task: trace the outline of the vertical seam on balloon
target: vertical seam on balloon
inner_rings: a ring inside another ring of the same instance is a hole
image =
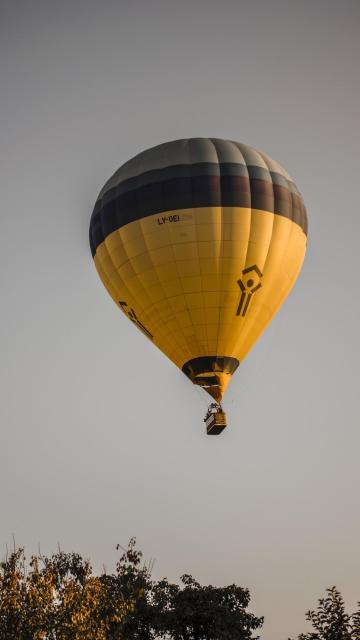
[[[252,235],[252,228],[254,221],[253,211],[252,204],[252,193],[250,177],[248,166],[249,166],[240,146],[239,147],[239,143],[233,142],[238,149],[244,158],[247,173],[249,189],[249,194],[250,200],[249,204],[250,216],[250,226],[249,231],[248,242],[246,251],[245,255],[244,268],[246,267],[248,256],[249,251],[250,239]],[[243,341],[244,333],[243,329],[246,325],[248,318],[242,321],[242,325],[240,326],[240,330],[238,334],[239,337],[236,339],[234,347],[234,353],[235,357],[238,357],[239,349],[238,345]]]
[[[194,216],[194,227],[196,240],[195,244],[197,253],[199,267],[200,285],[200,291],[199,291],[202,302],[202,310],[204,321],[204,327],[206,338],[207,352],[210,356],[209,336],[206,318],[206,305],[204,292],[203,287],[201,264],[199,252],[199,246],[198,246],[201,241],[198,236],[198,226]],[[192,168],[190,174],[190,190],[192,209],[193,213],[195,210],[194,206],[193,187],[193,181]],[[189,160],[191,160],[190,142],[188,139],[188,152]],[[198,354],[201,355],[200,351],[199,349]]]
[[[185,302],[185,310],[189,313],[189,310],[187,305],[186,298],[186,294],[184,290],[182,278],[180,273],[178,261],[176,258],[173,243],[172,241],[170,227],[167,227],[167,231],[169,240],[169,245],[171,248],[173,259],[176,269],[182,292],[183,297]],[[178,325],[179,332],[182,336],[186,344],[186,348],[188,351],[188,355],[191,355],[191,352],[189,348],[188,343],[181,327],[177,319],[176,321]],[[162,182],[160,187],[162,190]],[[191,319],[190,313],[189,315]],[[192,318],[191,321],[192,324]],[[170,166],[172,165],[167,165]]]
[[[142,223],[143,218],[138,219],[142,233],[148,256],[152,264],[153,268],[156,273],[159,284],[163,294],[163,299],[167,301],[167,297],[159,276],[156,266],[153,261],[151,255]],[[135,180],[135,196],[137,208],[138,208],[138,183],[139,175],[141,175],[141,172],[136,175]],[[144,311],[149,318],[150,324],[152,325],[154,324],[150,317],[145,308]],[[158,313],[162,320],[162,324],[164,327],[165,323],[161,313]],[[137,278],[141,286],[145,289],[145,288],[137,275]],[[178,345],[178,341],[174,338],[175,345]],[[156,344],[156,337],[154,334],[155,342]],[[162,187],[161,182],[160,184],[160,190]],[[155,304],[154,300],[152,304]]]
[[[171,246],[175,264],[179,279],[181,288],[182,288],[182,294],[184,298],[185,304],[185,310],[188,314],[190,319],[193,330],[194,330],[194,327],[192,319],[189,310],[188,304],[186,300],[186,293],[185,293],[183,285],[183,281],[180,273],[178,261],[176,258],[173,245],[171,242]],[[187,349],[189,354],[191,354],[191,351],[189,347],[188,340],[187,342],[186,337],[183,333],[183,337],[185,340]],[[168,228],[169,237],[171,237],[170,234],[170,228]],[[189,171],[191,171],[190,166],[190,162],[189,165]],[[186,144],[188,145],[188,140],[186,140]],[[181,326],[180,329],[181,331]]]
[[[263,276],[265,274],[266,266],[268,259],[270,251],[270,249],[273,237],[275,224],[275,207],[276,201],[275,197],[274,184],[273,179],[271,175],[270,168],[265,158],[263,158],[262,153],[258,152],[260,156],[263,160],[266,166],[270,176],[273,196],[273,202],[272,223],[272,227],[268,246],[266,256],[263,267],[262,272]]]
[[[154,263],[150,255],[149,256],[151,261],[153,265],[155,271],[158,277],[159,283],[164,295],[163,298],[167,303],[170,312],[173,316],[178,329],[179,334],[185,339],[182,329],[179,323],[175,313],[170,305],[168,301],[168,297],[162,284],[160,279],[159,274],[157,267]],[[182,295],[185,297],[179,271],[178,266],[176,262],[175,257],[173,246],[171,239],[170,228],[166,227],[167,234],[168,238],[168,247],[170,247],[173,255],[177,270],[181,288],[182,288]],[[180,352],[181,346],[176,338],[171,331],[163,335],[165,340],[170,334],[176,347]],[[163,186],[162,182],[159,182],[159,187],[162,195]],[[144,240],[149,252],[147,241],[144,234]],[[142,229],[142,220],[140,220],[141,226]]]
[[[274,229],[276,220],[276,212],[275,214],[276,206],[276,200],[275,195],[273,178],[271,174],[271,170],[266,158],[259,152],[265,163],[268,169],[270,174],[274,197],[273,227],[268,250],[266,258],[264,265],[263,273],[265,274],[266,265],[268,261],[271,245],[274,233]],[[294,206],[293,205],[294,201],[292,196],[292,192],[290,190],[291,196],[291,206],[292,208],[290,222],[291,226],[290,227],[286,245],[283,250],[279,267],[283,264],[284,256],[286,253],[289,245],[289,241],[292,234],[294,219],[293,210]],[[269,292],[266,296],[264,301],[267,301],[269,297]],[[287,182],[286,176],[284,176]]]
[[[265,276],[266,265],[269,255],[274,232],[275,224],[275,197],[274,186],[272,178],[268,164],[265,158],[263,158],[260,152],[258,152],[260,156],[263,160],[266,166],[270,176],[273,194],[273,204],[272,221],[272,225],[271,232],[267,249],[266,255],[262,269],[262,275]],[[247,320],[244,327],[246,330],[242,332],[242,339],[245,344],[247,337],[252,330],[256,319],[254,316],[251,322],[249,316]],[[264,301],[268,299],[268,295],[267,294]],[[269,211],[265,213],[270,213]]]
[[[244,324],[244,329],[241,333],[241,341],[244,345],[248,337],[253,328],[255,323],[256,317],[255,317],[250,321],[251,316],[248,316],[247,320]],[[272,215],[272,227],[268,246],[266,255],[262,269],[262,275],[265,271],[265,266],[268,259],[269,253],[274,231],[275,215],[273,210]],[[256,151],[265,164],[270,176],[273,194],[273,209],[275,209],[275,196],[273,182],[269,167],[265,159],[259,151]],[[251,214],[253,218],[253,209],[251,206]],[[252,198],[251,184],[250,179],[250,188],[251,196]],[[238,345],[235,351],[239,352]],[[272,213],[264,210],[264,213]],[[237,346],[239,343],[237,341]],[[250,234],[251,236],[251,229]],[[247,262],[247,256],[246,259]]]
[[[219,168],[219,178],[220,200],[220,242],[219,263],[220,267],[219,282],[219,295],[218,318],[218,325],[216,345],[216,356],[220,355],[218,352],[219,343],[220,327],[221,306],[220,302],[220,298],[222,294],[222,282],[223,270],[224,248],[223,216],[223,209],[222,186],[222,176],[221,165],[219,156],[218,151],[214,139],[210,139],[214,149],[216,155]]]
[[[171,249],[173,256],[173,261],[176,267],[177,272],[181,287],[183,296],[185,301],[185,311],[187,311],[190,317],[192,325],[194,329],[194,325],[190,314],[188,305],[186,301],[186,294],[183,287],[182,278],[180,274],[179,268],[178,261],[175,256],[174,247],[171,241],[170,228],[167,228],[167,230],[169,241],[169,246]],[[188,343],[181,327],[179,323],[178,325],[179,331],[184,339],[186,343],[186,348],[188,351],[188,356],[186,356],[187,360],[191,359],[192,355],[191,351],[188,345]],[[176,321],[178,324],[177,314],[175,314]],[[192,208],[193,212],[195,210]],[[170,297],[175,297],[174,295]],[[191,185],[191,180],[190,183]],[[165,334],[168,335],[170,334]]]
[[[239,158],[241,160],[240,164],[244,166],[247,173],[248,182],[249,180],[249,175],[246,160],[241,148],[237,142],[233,141],[229,141],[235,150],[236,154]],[[247,245],[248,247],[251,231],[251,201],[249,207],[247,207],[249,212],[250,220]],[[231,342],[227,339],[226,346],[226,352],[230,354],[230,349],[233,353],[234,345],[231,349]],[[232,345],[237,344],[237,340],[232,339]],[[251,199],[250,181],[249,186],[250,197]],[[246,249],[245,260],[246,261],[247,250]],[[244,263],[243,267],[245,265],[245,261]],[[239,212],[236,214],[239,215]],[[239,275],[240,278],[240,272]]]

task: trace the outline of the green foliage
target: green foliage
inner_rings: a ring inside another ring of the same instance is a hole
[[[319,604],[316,611],[308,611],[305,618],[312,623],[314,631],[298,636],[298,640],[360,640],[360,602],[356,612],[349,616],[345,611],[345,605],[341,594],[336,587],[327,589],[327,596],[319,600]]]

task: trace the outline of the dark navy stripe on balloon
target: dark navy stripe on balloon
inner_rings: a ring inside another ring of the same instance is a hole
[[[283,177],[276,183],[269,180],[270,174],[264,170],[268,177],[267,179],[261,178],[262,169],[256,166],[256,171],[249,171],[253,176],[238,175],[246,168],[242,165],[232,165],[223,172],[223,165],[214,165],[218,168],[217,173],[201,175],[184,175],[145,184],[123,192],[120,184],[116,189],[112,199],[102,198],[96,203],[90,224],[90,243],[92,252],[95,256],[96,249],[109,234],[127,224],[154,214],[181,209],[221,206],[250,207],[267,211],[289,218],[301,227],[306,234],[307,229],[306,212],[300,194],[283,185]],[[234,174],[235,167],[241,168],[238,174]],[[221,175],[218,167],[221,166]]]
[[[238,176],[261,179],[287,188],[296,194],[300,195],[294,183],[278,173],[269,171],[259,166],[248,166],[237,163],[208,163],[203,162],[199,163],[175,165],[164,168],[143,172],[137,176],[122,180],[119,184],[108,189],[105,186],[101,194],[95,205],[94,212],[100,210],[104,204],[114,199],[118,196],[124,193],[144,186],[153,183],[161,182],[176,178],[185,178],[208,175],[227,176]]]

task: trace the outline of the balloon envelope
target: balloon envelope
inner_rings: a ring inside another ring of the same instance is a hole
[[[263,153],[239,142],[210,138],[192,138],[165,143],[143,152],[127,162],[111,177],[99,194],[90,222],[90,245],[99,276],[113,299],[129,320],[159,348],[195,383],[204,388],[219,402],[232,375],[286,298],[299,273],[306,250],[307,218],[303,200],[294,182],[281,166]]]

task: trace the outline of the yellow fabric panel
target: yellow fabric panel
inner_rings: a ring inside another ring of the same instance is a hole
[[[299,226],[287,218],[265,211],[239,207],[205,207],[194,209],[178,210],[155,215],[130,223],[111,233],[97,249],[94,260],[101,279],[114,300],[132,322],[160,348],[180,368],[191,359],[207,355],[229,356],[242,361],[281,305],[295,281],[304,257],[306,246],[306,236]],[[220,374],[223,391],[231,377],[226,374]],[[241,293],[245,291],[240,312]],[[256,266],[249,274],[242,272]],[[255,291],[249,295],[249,290],[256,287]],[[174,221],[163,220],[172,216]]]

